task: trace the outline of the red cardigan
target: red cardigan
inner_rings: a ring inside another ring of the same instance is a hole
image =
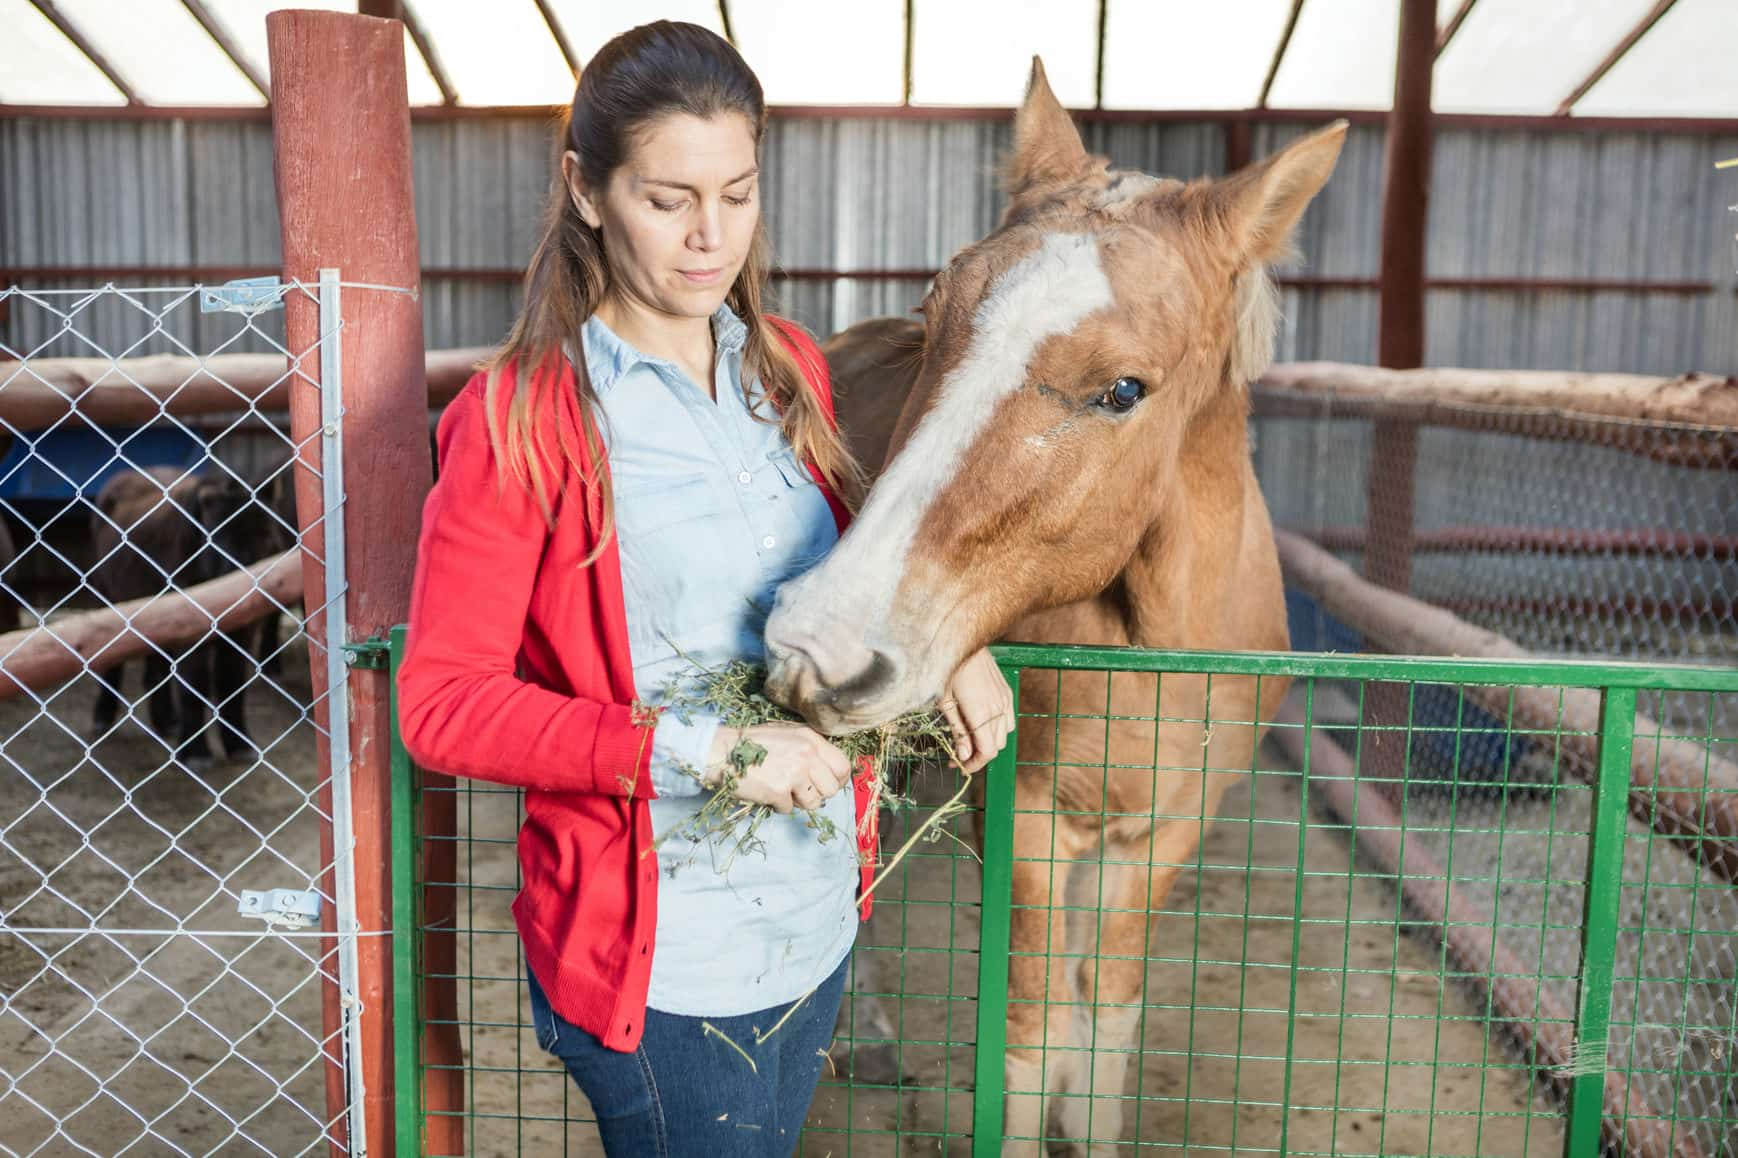
[[[635,1049],[642,1035],[656,918],[658,868],[649,813],[652,713],[637,710],[617,544],[613,537],[593,566],[580,566],[598,538],[578,507],[586,488],[551,485],[556,517],[552,530],[526,488],[499,484],[486,424],[486,375],[478,373],[447,408],[438,426],[439,476],[423,511],[405,657],[398,675],[401,734],[407,750],[423,768],[525,788],[525,818],[517,842],[523,885],[512,907],[530,966],[558,1013],[620,1052]],[[773,318],[830,421],[834,410],[825,360],[811,339],[792,323]],[[558,374],[544,373],[536,389],[553,390],[562,433],[585,455],[573,369],[563,358]],[[864,823],[869,794],[859,771],[856,797],[864,889],[871,878],[876,843],[872,816]],[[842,532],[850,514],[812,465]],[[516,368],[508,368],[497,400],[504,420]]]

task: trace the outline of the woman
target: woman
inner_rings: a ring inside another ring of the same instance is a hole
[[[810,566],[838,539],[857,472],[833,425],[825,362],[809,337],[761,309],[768,260],[759,211],[758,154],[767,119],[759,83],[730,44],[698,26],[660,22],[618,36],[589,61],[574,96],[542,237],[527,271],[525,304],[501,351],[448,408],[439,427],[440,478],[425,507],[407,653],[400,677],[401,725],[408,751],[425,767],[526,788],[515,919],[526,950],[536,1033],[588,1096],[609,1154],[788,1154],[796,1144],[837,1014],[864,881],[857,842],[826,835],[856,831],[873,859],[873,832],[844,754],[806,726],[771,724],[736,732],[703,715],[661,710],[671,685],[699,665],[762,657],[761,622],[779,584]],[[1012,725],[1011,697],[994,664],[981,652],[956,673],[946,702],[963,766],[975,771],[999,751]],[[756,851],[725,861],[691,823],[715,789],[773,808]],[[722,786],[730,753],[746,739],[766,753]]]

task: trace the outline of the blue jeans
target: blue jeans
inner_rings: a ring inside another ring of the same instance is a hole
[[[605,1149],[610,1158],[774,1158],[794,1153],[831,1040],[847,971],[843,963],[778,1029],[757,1046],[756,1031],[767,1032],[792,1008],[789,1004],[741,1016],[708,1018],[680,1016],[648,1009],[641,1044],[632,1052],[616,1052],[553,1011],[535,977],[528,972],[533,1025],[540,1045],[562,1062],[591,1105]]]

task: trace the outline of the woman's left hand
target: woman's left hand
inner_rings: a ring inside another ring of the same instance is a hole
[[[1015,715],[1011,689],[987,649],[981,649],[964,660],[949,682],[938,705],[951,727],[955,753],[963,772],[969,775],[986,766],[1003,748],[1014,727]]]

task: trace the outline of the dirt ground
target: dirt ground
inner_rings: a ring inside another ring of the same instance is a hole
[[[0,936],[0,1151],[24,1154],[307,1153],[322,1146],[318,942],[269,933],[234,912],[240,888],[304,888],[319,863],[306,674],[281,693],[254,694],[249,711],[265,760],[192,772],[164,762],[160,747],[136,725],[87,752],[88,683],[67,686],[40,708],[28,699],[0,703],[0,884],[8,930]],[[1389,884],[1352,855],[1344,835],[1313,807],[1303,827],[1299,778],[1270,750],[1262,773],[1233,790],[1204,847],[1201,870],[1185,875],[1153,931],[1141,1055],[1125,1095],[1127,1143],[1104,1153],[1336,1153],[1346,1155],[1532,1156],[1561,1153],[1561,1121],[1504,1039],[1487,1034],[1478,990],[1444,976],[1441,946],[1408,932]],[[955,842],[923,846],[885,891],[857,954],[866,978],[890,979],[902,1085],[850,1083],[848,1039],[836,1044],[799,1151],[806,1155],[968,1154],[974,1065],[978,868]],[[525,1029],[521,964],[507,915],[517,808],[513,794],[466,791],[461,797],[461,850],[460,1011],[469,1077],[464,1130],[468,1154],[599,1153],[581,1100]],[[1517,864],[1517,845],[1479,843],[1497,824],[1546,825],[1552,817],[1511,811],[1469,828],[1455,862],[1487,869],[1493,855]],[[1702,924],[1724,932],[1724,966],[1737,920],[1702,894]],[[1558,891],[1542,910],[1560,924],[1575,896]],[[1561,853],[1553,877],[1572,879],[1581,867]],[[1504,909],[1504,928],[1527,924],[1519,909]],[[40,932],[97,925],[106,935]]]
[[[319,861],[312,726],[303,719],[309,693],[305,658],[287,658],[282,689],[250,688],[249,723],[265,754],[254,763],[216,762],[196,774],[165,760],[164,748],[134,722],[95,747],[87,747],[92,684],[76,680],[38,704],[25,696],[0,703],[0,894],[7,928],[0,943],[0,1152],[23,1154],[299,1154],[321,1149],[324,1097],[321,1072],[320,967],[318,940],[274,933],[236,911],[240,889],[308,888]],[[137,670],[126,675],[128,692],[138,688]],[[95,927],[104,933],[44,932]]]

